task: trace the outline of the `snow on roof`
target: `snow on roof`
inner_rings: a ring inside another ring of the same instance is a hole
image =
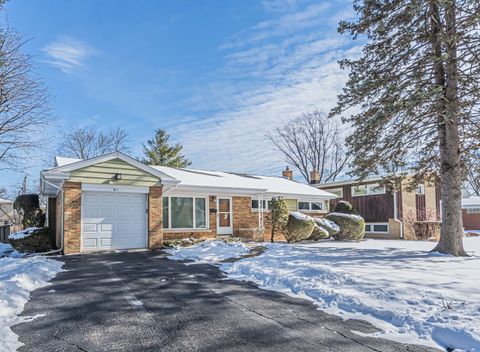
[[[14,201],[12,200],[4,199],[0,198],[0,204],[7,204],[14,203]]]
[[[335,198],[335,195],[322,190],[311,187],[308,185],[289,180],[285,178],[225,172],[200,170],[196,169],[180,169],[163,166],[151,166],[154,168],[180,181],[178,188],[187,187],[195,188],[199,187],[212,188],[225,188],[251,190],[252,192],[265,193],[275,195],[287,194],[308,197],[312,197]]]
[[[471,197],[462,199],[462,208],[480,207],[480,197],[478,196],[473,196]]]
[[[81,161],[84,159],[69,158],[65,157],[57,156],[55,158],[55,167],[58,167],[68,165],[77,162]]]
[[[211,189],[240,190],[244,193],[264,193],[272,195],[292,195],[307,198],[318,198],[331,199],[336,198],[336,195],[330,193],[304,184],[281,177],[257,176],[248,174],[190,169],[182,169],[162,166],[148,165],[151,167],[179,181],[177,189]],[[82,159],[68,158],[57,156],[55,159],[56,167],[64,166],[82,161]]]

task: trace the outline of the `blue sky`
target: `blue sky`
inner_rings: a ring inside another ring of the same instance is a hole
[[[30,40],[24,50],[34,56],[36,72],[45,82],[52,96],[51,107],[58,119],[56,125],[46,131],[51,136],[50,147],[54,148],[59,132],[69,126],[94,124],[100,128],[120,126],[128,132],[133,156],[140,155],[141,143],[152,136],[155,128],[165,128],[173,139],[183,144],[185,153],[196,168],[278,175],[285,166],[282,157],[265,137],[267,131],[315,107],[328,112],[346,80],[347,73],[340,70],[336,61],[342,57],[355,55],[360,50],[349,38],[336,33],[337,21],[352,17],[352,2],[340,0],[336,2],[290,0],[238,1],[157,1],[89,0],[75,1],[53,0],[19,0],[7,3],[8,24]],[[52,150],[46,149],[33,160],[27,171],[33,184],[38,178],[39,170],[51,161]],[[23,176],[17,172],[0,171],[0,186],[12,187],[20,182]]]

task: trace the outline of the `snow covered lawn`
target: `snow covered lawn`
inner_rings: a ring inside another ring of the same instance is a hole
[[[326,241],[314,243],[284,244],[264,244],[268,249],[262,256],[242,259],[233,263],[219,263],[220,268],[232,279],[255,282],[262,288],[282,292],[314,301],[321,310],[347,318],[361,318],[369,321],[384,331],[375,335],[397,341],[470,351],[480,351],[480,238],[465,238],[465,248],[476,255],[469,258],[459,258],[427,252],[435,246],[433,242],[368,240],[359,243]],[[199,246],[174,250],[172,259],[178,258],[212,262],[219,258],[234,257],[239,256],[241,243],[233,245],[220,242],[208,241]]]
[[[62,270],[63,263],[59,261],[39,256],[27,257],[23,257],[14,251],[11,256],[0,258],[0,351],[14,351],[23,344],[18,341],[18,337],[9,328],[16,324],[30,319],[26,317],[17,317],[22,311],[25,304],[30,299],[30,292],[41,287],[48,285],[47,281],[51,280],[58,272]],[[10,252],[12,249],[10,245],[0,244],[0,254]]]

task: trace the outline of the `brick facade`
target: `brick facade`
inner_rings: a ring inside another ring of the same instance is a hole
[[[466,209],[462,209],[462,211],[463,225],[465,230],[480,230],[480,214],[468,214]]]
[[[162,201],[162,186],[153,186],[149,188],[148,201],[148,248],[160,248],[163,244],[163,223],[162,218],[163,214]]]
[[[80,253],[81,245],[81,193],[82,195],[81,187],[81,183],[65,182],[64,185],[64,226],[63,230],[64,236],[64,253],[67,254]]]

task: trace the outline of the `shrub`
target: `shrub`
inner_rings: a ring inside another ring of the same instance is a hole
[[[339,232],[333,235],[334,239],[339,240],[360,240],[364,237],[365,231],[365,222],[363,218],[358,215],[341,213],[329,213],[326,218],[332,221],[337,224],[340,228]]]
[[[18,211],[22,218],[22,223],[25,228],[32,227],[43,227],[45,224],[45,216],[44,212],[40,209],[40,205],[39,198],[38,194],[23,194],[16,197],[14,204],[14,209]]]
[[[271,235],[271,241],[273,244],[274,240],[275,232],[278,230],[283,231],[288,221],[289,215],[286,203],[281,197],[273,197],[271,201],[270,212],[270,222],[272,226]]]
[[[322,239],[326,239],[330,237],[330,235],[328,231],[324,228],[315,223],[314,228],[308,240],[311,240],[316,241]]]
[[[9,238],[9,242],[12,247],[19,252],[33,253],[46,252],[55,249],[55,243],[50,231],[48,227],[40,228],[31,227],[22,231],[10,234]]]
[[[287,242],[296,242],[308,239],[312,233],[315,227],[315,223],[312,217],[306,215],[299,212],[290,212],[287,223],[284,230],[284,234]]]
[[[319,226],[326,230],[329,234],[331,236],[335,235],[336,234],[340,231],[340,227],[334,222],[325,218],[314,218],[315,223]]]
[[[352,206],[352,204],[347,201],[339,201],[336,206],[334,212],[338,213],[351,214],[358,215],[358,211]]]

